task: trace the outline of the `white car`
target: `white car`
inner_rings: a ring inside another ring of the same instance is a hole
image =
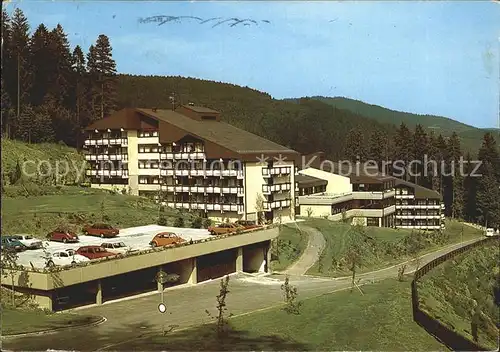
[[[45,258],[47,261],[47,266],[52,266],[56,265],[60,266],[78,264],[76,263],[87,262],[91,260],[78,254],[72,249],[68,249],[66,250],[56,251],[51,254],[50,258]]]
[[[24,234],[17,234],[12,236],[14,238],[23,244],[29,249],[38,249],[42,248],[43,244],[42,241],[37,239],[30,235]]]
[[[107,242],[101,244],[101,247],[106,249],[107,251],[111,253],[122,254],[126,254],[137,250],[125,245],[125,243],[123,242]]]
[[[492,228],[487,228],[485,232],[485,236],[489,237],[494,236],[495,236],[495,230]]]

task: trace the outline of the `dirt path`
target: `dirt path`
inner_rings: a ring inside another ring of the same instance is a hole
[[[318,260],[326,244],[325,238],[321,232],[311,227],[302,225],[301,230],[306,232],[309,236],[308,244],[306,248],[300,258],[291,266],[282,273],[290,275],[304,275]]]

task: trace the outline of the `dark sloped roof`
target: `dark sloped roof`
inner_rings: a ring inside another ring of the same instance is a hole
[[[420,199],[437,199],[442,200],[442,197],[440,193],[431,189],[412,183],[411,182],[396,178],[396,187],[399,185],[403,185],[408,187],[414,189],[415,198]]]
[[[299,153],[295,151],[254,134],[238,128],[227,123],[216,121],[198,121],[171,110],[157,110],[137,108],[136,111],[173,125],[189,133],[241,154],[256,153]]]
[[[299,174],[295,176],[295,181],[299,183],[299,187],[310,187],[322,185],[327,185],[328,181],[322,179],[307,175],[301,174]]]

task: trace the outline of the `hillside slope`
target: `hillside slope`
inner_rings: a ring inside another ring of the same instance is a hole
[[[317,96],[311,98],[333,106],[339,109],[344,109],[382,123],[388,123],[398,125],[404,123],[413,129],[417,123],[423,126],[434,130],[436,134],[441,134],[444,136],[450,136],[454,131],[460,136],[464,150],[476,153],[480,147],[485,133],[495,131],[500,132],[498,129],[482,129],[462,123],[446,117],[431,115],[423,115],[392,110],[376,105],[370,104],[357,100],[341,97],[323,97]]]
[[[118,79],[118,88],[119,108],[130,106],[143,107],[171,108],[170,95],[175,92],[177,102],[183,104],[191,102],[218,110],[222,113],[222,119],[231,124],[303,153],[308,153],[323,150],[329,157],[338,158],[342,156],[345,137],[352,128],[362,126],[367,135],[373,130],[378,129],[392,133],[393,127],[345,110],[340,110],[316,100],[310,99],[301,99],[296,103],[274,99],[268,94],[248,88],[229,84],[190,78],[176,77],[142,76],[120,75]]]

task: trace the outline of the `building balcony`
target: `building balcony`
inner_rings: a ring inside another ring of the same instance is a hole
[[[396,213],[395,218],[400,219],[439,219],[442,217],[439,215],[407,215],[397,214]]]
[[[126,154],[86,154],[84,158],[88,161],[94,161],[113,160],[117,160],[128,161],[128,155]]]
[[[86,170],[86,175],[89,176],[98,176],[113,177],[120,176],[123,178],[128,178],[128,170],[124,169],[120,170],[104,170],[88,169],[90,170]]]
[[[269,195],[272,193],[277,192],[290,191],[291,189],[291,184],[289,183],[281,183],[283,184],[267,185],[263,185],[262,188],[262,193],[268,195]]]
[[[127,138],[102,138],[100,139],[89,139],[85,140],[84,145],[88,146],[91,145],[122,145],[127,144]]]
[[[353,199],[362,200],[380,200],[394,197],[395,195],[395,190],[388,190],[384,191],[356,191],[352,192],[353,196]]]
[[[431,230],[438,230],[443,228],[442,226],[438,225],[395,225],[396,228],[407,229],[412,229]]]
[[[289,199],[286,199],[277,201],[269,202],[263,202],[263,207],[265,211],[269,211],[273,209],[277,209],[285,207],[289,207],[291,204],[291,200]]]
[[[206,154],[203,152],[189,152],[191,153],[183,152],[175,152],[177,153],[172,152],[169,152],[165,153],[161,153],[160,158],[163,160],[202,160],[206,159]]]
[[[141,176],[160,176],[160,169],[156,168],[139,168],[138,171],[138,175]]]
[[[179,193],[200,193],[223,194],[232,194],[243,195],[244,191],[243,187],[231,187],[209,186],[205,186],[173,185],[162,185],[162,189],[168,192]]]
[[[209,177],[238,177],[238,179],[243,179],[243,170],[214,170],[192,169],[176,169],[178,170],[170,169],[162,169],[160,173],[161,176],[174,176]]]
[[[138,185],[138,189],[141,191],[159,191],[160,189],[160,184],[156,183],[157,184],[153,183],[139,183]]]
[[[404,205],[400,205],[396,204],[396,208],[399,209],[430,209],[441,209],[441,206],[439,205],[416,205],[412,204],[408,205],[409,204]]]
[[[227,204],[211,203],[189,202],[166,202],[167,206],[172,208],[181,209],[201,210],[206,211],[220,211],[221,213],[226,212],[233,212],[244,213],[244,204]]]
[[[157,137],[138,137],[137,141],[139,145],[144,144],[144,145],[149,144],[149,145],[154,144],[159,144],[159,137],[155,136]]]
[[[395,196],[396,199],[413,199],[416,197],[412,194],[400,194],[396,193]]]
[[[160,153],[138,153],[137,156],[138,160],[159,160]]]

